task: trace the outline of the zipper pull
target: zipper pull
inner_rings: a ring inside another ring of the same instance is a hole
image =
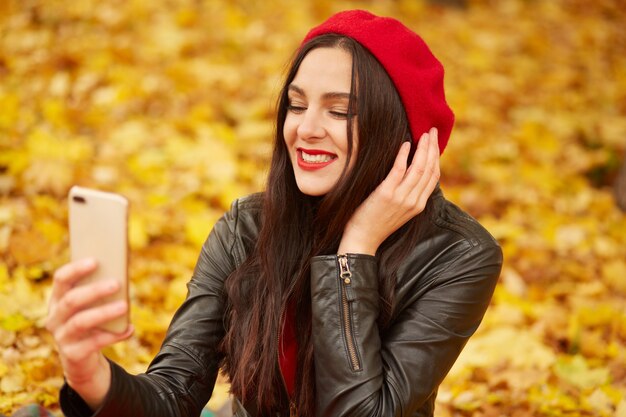
[[[344,283],[348,285],[352,282],[351,281],[352,274],[349,267],[347,255],[338,255],[339,262],[340,266],[340,277],[344,282]]]
[[[355,297],[354,293],[351,287],[352,278],[352,274],[350,269],[348,260],[347,255],[343,254],[344,255],[338,255],[339,264],[340,268],[340,278],[343,283],[343,285],[347,301],[354,301]]]

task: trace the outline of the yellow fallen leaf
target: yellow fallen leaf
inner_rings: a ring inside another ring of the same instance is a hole
[[[23,374],[19,371],[15,371],[1,378],[0,385],[0,392],[9,393],[15,393],[24,390],[24,383],[25,379]]]
[[[195,214],[188,214],[185,223],[185,236],[188,242],[200,248],[205,241],[212,227],[218,219],[219,217],[216,213],[212,213],[208,210],[204,212]]]
[[[465,367],[484,367],[493,366],[500,363],[508,363],[510,367],[519,368],[548,369],[556,359],[554,353],[542,343],[538,337],[526,329],[520,329],[502,326],[473,337],[467,344],[450,372],[451,376]]]
[[[22,314],[18,313],[14,313],[4,316],[0,315],[0,328],[13,332],[23,330],[28,328],[32,326],[33,322],[25,318]]]
[[[554,366],[554,370],[556,374],[560,378],[577,387],[584,389],[588,389],[601,386],[609,381],[609,373],[608,369],[602,367],[590,368],[586,360],[581,355],[577,355],[572,358],[562,357],[558,359]]]
[[[149,238],[146,225],[146,221],[139,211],[131,209],[129,217],[128,232],[129,245],[131,249],[138,250],[146,247],[149,242]]]
[[[610,415],[614,410],[616,405],[607,393],[601,388],[597,388],[586,398],[586,402],[590,408],[603,415]]]
[[[9,274],[7,265],[4,262],[0,261],[0,292],[4,292],[7,288],[7,284],[9,284]]]
[[[48,242],[41,233],[34,230],[26,230],[22,231],[17,231],[12,234],[9,244],[9,254],[16,260],[18,264],[25,265],[30,265],[36,263],[40,263],[52,258],[56,248]]]
[[[602,277],[604,282],[605,282],[621,293],[626,294],[626,260],[617,258],[611,260],[607,262],[602,265]]]

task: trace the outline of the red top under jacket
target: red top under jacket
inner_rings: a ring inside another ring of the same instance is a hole
[[[289,396],[293,397],[295,386],[295,382],[297,358],[297,343],[295,331],[295,327],[293,321],[294,315],[294,303],[289,302],[280,338],[279,351],[279,366],[284,379]]]

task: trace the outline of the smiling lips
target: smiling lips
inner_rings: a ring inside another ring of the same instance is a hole
[[[330,164],[338,158],[336,154],[321,150],[314,150],[299,148],[297,148],[297,159],[299,167],[305,170],[314,170],[322,168]]]

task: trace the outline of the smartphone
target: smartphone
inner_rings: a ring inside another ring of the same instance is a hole
[[[118,194],[74,186],[70,190],[68,199],[71,261],[75,261],[89,257],[96,258],[99,267],[91,274],[79,282],[80,285],[101,280],[112,279],[118,280],[120,284],[120,289],[117,293],[98,302],[99,305],[118,300],[128,300],[128,202],[126,198]],[[131,322],[128,314],[106,323],[99,327],[110,332],[123,333]]]

